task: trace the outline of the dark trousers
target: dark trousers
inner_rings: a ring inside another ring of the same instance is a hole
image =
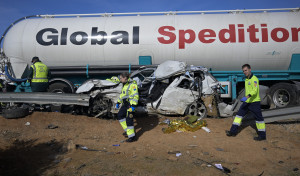
[[[133,113],[131,112],[126,112],[128,111],[126,110],[130,108],[130,104],[127,102],[125,102],[121,107],[118,113],[118,120],[120,120],[126,118],[126,122],[127,126],[134,126],[134,124]]]
[[[238,132],[238,127],[240,126],[241,122],[238,121],[240,120],[235,120],[240,118],[241,119],[250,111],[254,114],[256,122],[256,125],[258,129],[258,135],[263,138],[267,137],[266,136],[266,133],[265,128],[264,119],[262,115],[260,106],[260,102],[256,102],[250,103],[243,102],[237,114],[236,115],[234,122],[231,127],[230,131],[235,134]],[[260,126],[264,125],[263,126],[263,127]]]
[[[49,84],[48,82],[38,82],[40,83],[35,82],[31,82],[31,88],[32,92],[47,92],[47,91]]]

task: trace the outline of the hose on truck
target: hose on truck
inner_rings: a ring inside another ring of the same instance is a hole
[[[23,17],[19,19],[14,22],[7,28],[3,34],[0,39],[0,47],[1,49],[1,44],[5,36],[11,27],[17,23],[25,19],[37,17],[40,17],[40,15],[33,15],[29,16]],[[11,81],[18,82],[23,82],[28,80],[26,79],[16,79],[11,76],[8,71],[8,67],[9,66],[5,65],[5,74]],[[0,54],[4,54],[4,51],[0,49]]]
[[[18,82],[23,82],[27,81],[27,78],[22,79],[18,79],[14,78],[9,74],[8,70],[8,66],[6,65],[5,65],[5,74],[11,81]]]

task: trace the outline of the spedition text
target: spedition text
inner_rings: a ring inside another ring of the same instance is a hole
[[[185,49],[186,44],[192,44],[198,38],[199,41],[205,44],[209,44],[218,41],[222,43],[246,43],[246,36],[251,43],[267,42],[271,41],[278,42],[286,42],[290,37],[292,42],[299,42],[300,28],[294,27],[288,29],[279,27],[272,29],[268,29],[267,24],[261,24],[258,28],[254,23],[246,28],[245,29],[244,24],[229,24],[228,28],[225,28],[218,31],[211,29],[202,29],[197,32],[192,29],[179,29],[179,30],[172,26],[163,26],[158,29],[158,31],[161,36],[156,39],[162,44],[171,44],[175,42],[178,37],[179,49]],[[174,31],[178,30],[177,35]]]

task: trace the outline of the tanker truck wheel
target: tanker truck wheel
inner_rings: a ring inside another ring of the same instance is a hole
[[[185,115],[191,115],[200,117],[197,119],[199,120],[205,118],[207,114],[207,111],[205,105],[201,102],[199,103],[195,102],[193,103],[189,106],[187,108],[185,112]]]
[[[56,82],[49,85],[49,87],[48,92],[57,93],[73,93],[72,90],[72,89],[68,84],[61,82]]]
[[[49,87],[48,92],[57,93],[73,93],[72,89],[71,88],[68,84],[61,82],[55,82],[49,85]],[[69,113],[73,111],[73,105],[55,105],[51,104],[50,107],[51,107],[51,111],[56,112],[58,112]]]
[[[269,103],[271,107],[280,108],[286,107],[290,105],[292,105],[296,103],[296,93],[295,89],[293,85],[288,83],[280,83],[273,85],[269,90]]]

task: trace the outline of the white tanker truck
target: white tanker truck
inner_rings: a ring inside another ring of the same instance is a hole
[[[300,65],[300,8],[291,8],[289,9],[272,9],[213,11],[156,12],[126,13],[82,14],[58,15],[36,15],[22,18],[11,25],[4,33],[0,41],[3,46],[1,53],[2,73],[9,72],[10,76],[2,75],[2,79],[6,83],[15,82],[24,77],[29,67],[32,57],[38,56],[42,62],[49,66],[53,77],[50,81],[49,92],[59,92],[74,93],[78,85],[91,78],[102,78],[117,74],[121,72],[134,70],[143,65],[157,65],[167,60],[182,61],[190,65],[204,65],[216,79],[222,83],[223,90],[222,97],[227,103],[239,97],[238,93],[242,91],[244,86],[241,66],[246,63],[251,65],[254,73],[260,81],[263,96],[262,104],[267,104],[279,107],[283,107],[297,103],[299,95]],[[6,63],[7,71],[3,68]]]

